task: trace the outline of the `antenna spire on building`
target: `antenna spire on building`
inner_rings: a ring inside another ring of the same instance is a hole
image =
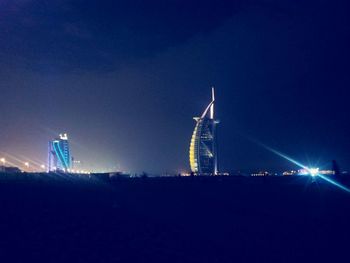
[[[215,95],[215,90],[213,86],[212,89],[212,99],[210,109],[210,119],[214,119],[214,111]]]

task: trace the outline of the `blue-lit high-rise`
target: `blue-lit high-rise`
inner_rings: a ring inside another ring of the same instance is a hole
[[[209,175],[217,175],[218,171],[217,164],[217,155],[216,132],[216,126],[218,123],[218,121],[214,119],[214,109],[215,99],[214,88],[212,88],[212,100],[206,108],[201,116],[202,117],[195,117],[196,125],[190,142],[189,159],[190,163],[191,171],[196,174]]]
[[[71,169],[71,159],[69,145],[68,138],[67,134],[60,134],[58,138],[49,142],[48,149],[48,171],[61,171],[65,172]]]

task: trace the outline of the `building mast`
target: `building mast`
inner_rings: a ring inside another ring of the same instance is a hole
[[[214,111],[215,95],[215,90],[213,86],[212,89],[212,100],[211,104],[212,102],[210,109],[210,119],[214,119]]]

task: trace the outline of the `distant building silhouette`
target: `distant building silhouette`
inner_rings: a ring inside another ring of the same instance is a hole
[[[190,144],[189,156],[189,160],[192,173],[199,174],[217,175],[218,171],[217,164],[217,155],[216,132],[216,126],[219,122],[214,119],[214,109],[215,97],[214,88],[212,88],[212,100],[204,111],[201,117],[195,117],[196,123],[195,129],[194,129]]]
[[[332,160],[332,170],[334,171],[334,175],[339,176],[341,172],[340,173],[340,169],[336,161],[337,160]]]
[[[71,158],[69,146],[68,138],[67,134],[60,134],[58,138],[49,142],[48,147],[48,170],[49,172],[54,171],[61,171],[65,172],[71,169]]]
[[[0,172],[7,173],[21,173],[21,171],[18,167],[14,167],[0,166]]]

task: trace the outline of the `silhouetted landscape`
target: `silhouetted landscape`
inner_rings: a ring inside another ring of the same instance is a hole
[[[125,178],[111,182],[99,179],[53,178],[27,175],[13,179],[0,181],[1,216],[0,221],[0,247],[2,262],[182,262],[232,262],[238,261],[275,262],[313,262],[322,261],[339,262],[347,257],[350,233],[349,227],[350,217],[350,195],[336,187],[323,181],[300,176],[259,178],[247,177],[219,177]]]

